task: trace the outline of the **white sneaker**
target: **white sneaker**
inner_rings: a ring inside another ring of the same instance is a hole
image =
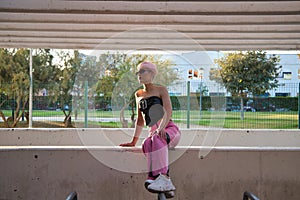
[[[154,182],[149,185],[148,188],[149,191],[159,193],[159,192],[163,192],[174,191],[176,189],[172,182],[170,178],[164,175],[160,174],[154,181]]]
[[[148,190],[148,186],[155,181],[151,179],[147,179],[144,183],[145,188]]]
[[[169,192],[164,192],[167,199],[172,198],[175,196],[175,192],[173,191],[167,191]],[[152,182],[153,184],[154,180],[148,179],[147,179],[144,184],[145,187],[148,191],[148,187]]]

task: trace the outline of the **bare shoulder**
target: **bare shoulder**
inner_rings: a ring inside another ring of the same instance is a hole
[[[156,85],[157,89],[163,90],[167,90],[167,88],[165,86],[161,85]]]
[[[160,92],[160,96],[163,96],[167,94],[168,96],[168,91],[166,87],[165,86],[157,85],[158,92],[159,90]]]
[[[136,91],[135,94],[136,97],[141,97],[143,95],[143,91],[144,90],[140,89]]]

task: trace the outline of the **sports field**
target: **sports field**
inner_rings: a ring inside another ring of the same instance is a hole
[[[224,128],[247,129],[298,129],[298,112],[294,111],[276,112],[244,112],[244,120],[240,119],[241,114],[240,112],[220,111],[205,111],[193,110],[189,112],[189,118],[187,110],[175,110],[173,113],[173,120],[179,124],[183,128],[206,128],[213,127]],[[88,110],[88,123],[89,127],[121,127],[121,123],[119,122],[120,112],[118,111],[106,111]],[[33,119],[37,127],[57,127],[55,126],[61,127],[61,123],[63,122],[64,116],[63,112],[59,110],[55,111],[39,110],[33,110]],[[78,112],[77,117],[72,112],[72,118],[74,127],[82,127],[84,122],[84,112]],[[131,122],[130,117],[131,112],[128,109],[124,114],[130,125]],[[11,111],[7,110],[2,112],[7,116],[11,116]],[[23,121],[19,125],[23,124],[22,127],[26,126]],[[1,128],[4,125],[0,125]]]

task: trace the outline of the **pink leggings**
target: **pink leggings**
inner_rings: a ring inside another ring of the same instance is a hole
[[[167,125],[164,131],[168,134],[169,138],[167,140],[166,138],[161,138],[159,135],[155,134],[152,137],[150,133],[157,129],[157,125],[150,127],[149,133],[149,137],[148,137],[143,141],[142,148],[144,153],[147,158],[148,164],[149,178],[154,178],[161,173],[163,174],[167,174],[168,172],[168,147],[172,148],[176,146],[178,143],[180,139],[181,134],[179,129],[171,120]],[[169,139],[169,143],[166,142]]]

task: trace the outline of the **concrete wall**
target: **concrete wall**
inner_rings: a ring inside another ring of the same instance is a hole
[[[146,175],[144,169],[146,161],[139,148],[121,148],[114,146],[130,138],[133,129],[88,129],[84,130],[68,129],[47,130],[43,129],[17,129],[13,130],[3,128],[0,132],[0,200],[31,199],[65,199],[68,193],[75,190],[80,200],[89,200],[156,199],[156,196],[146,191],[143,185]],[[182,130],[182,143],[174,150],[170,150],[170,168],[172,180],[177,188],[175,199],[181,200],[186,199],[192,200],[197,199],[209,200],[226,199],[242,199],[242,193],[246,190],[251,191],[259,196],[263,200],[300,199],[300,133],[296,130],[281,131],[259,130]]]

